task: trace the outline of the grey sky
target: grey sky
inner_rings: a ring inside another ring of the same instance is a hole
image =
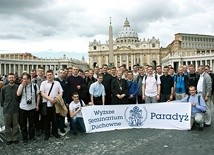
[[[79,52],[88,53],[88,44],[95,39],[104,43],[108,38],[109,17],[112,17],[112,23],[115,39],[123,25],[126,17],[127,17],[132,27],[137,32],[140,39],[146,38],[147,39],[153,36],[160,39],[161,45],[165,47],[172,41],[175,33],[190,33],[214,35],[214,20],[213,16],[214,12],[214,5],[212,0],[107,0],[80,0],[76,1],[68,0],[0,0],[0,39],[1,51],[25,52],[46,51],[50,50],[54,51],[73,52]]]

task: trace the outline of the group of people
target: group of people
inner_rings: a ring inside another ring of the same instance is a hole
[[[60,138],[59,131],[65,134],[65,117],[70,124],[70,130],[74,135],[78,135],[78,129],[85,133],[85,127],[81,111],[82,107],[90,105],[108,105],[131,104],[137,104],[165,102],[169,102],[173,100],[181,100],[181,102],[191,102],[192,108],[192,124],[198,125],[199,129],[203,130],[204,126],[211,126],[211,111],[212,97],[214,89],[213,85],[214,76],[210,71],[210,66],[199,66],[196,73],[194,65],[185,66],[187,65],[180,66],[176,74],[174,68],[170,65],[163,68],[159,65],[154,68],[148,65],[144,67],[138,65],[134,65],[132,70],[127,70],[124,66],[108,68],[107,64],[103,64],[101,68],[97,66],[93,69],[83,71],[75,66],[59,70],[56,76],[52,70],[46,71],[41,67],[36,70],[32,69],[30,73],[24,72],[19,81],[14,73],[8,74],[3,87],[1,88],[0,101],[3,111],[4,118],[6,143],[9,145],[13,143],[19,143],[19,131],[21,128],[23,143],[27,143],[35,140],[35,135],[39,136],[44,133],[44,140],[47,141],[52,133],[55,138]]]

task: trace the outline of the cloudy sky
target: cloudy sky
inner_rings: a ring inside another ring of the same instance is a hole
[[[83,53],[87,56],[89,42],[95,39],[105,43],[108,38],[109,17],[112,17],[112,24],[114,32],[114,38],[116,38],[127,16],[131,26],[137,32],[140,39],[146,38],[147,39],[153,36],[160,39],[161,46],[165,47],[172,41],[175,33],[192,33],[214,35],[214,5],[213,0],[0,0],[0,49],[1,53],[6,52],[33,52],[50,51]]]

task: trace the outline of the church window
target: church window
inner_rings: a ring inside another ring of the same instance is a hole
[[[93,47],[95,51],[97,48],[96,46]]]
[[[155,47],[155,43],[152,43],[152,47]]]

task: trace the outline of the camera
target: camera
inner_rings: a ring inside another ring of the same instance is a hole
[[[28,101],[27,99],[27,104],[32,104],[32,100],[30,98]]]
[[[178,89],[178,92],[182,92],[182,88],[180,86]]]
[[[77,107],[76,109],[75,107],[75,111],[76,111],[81,107]]]

